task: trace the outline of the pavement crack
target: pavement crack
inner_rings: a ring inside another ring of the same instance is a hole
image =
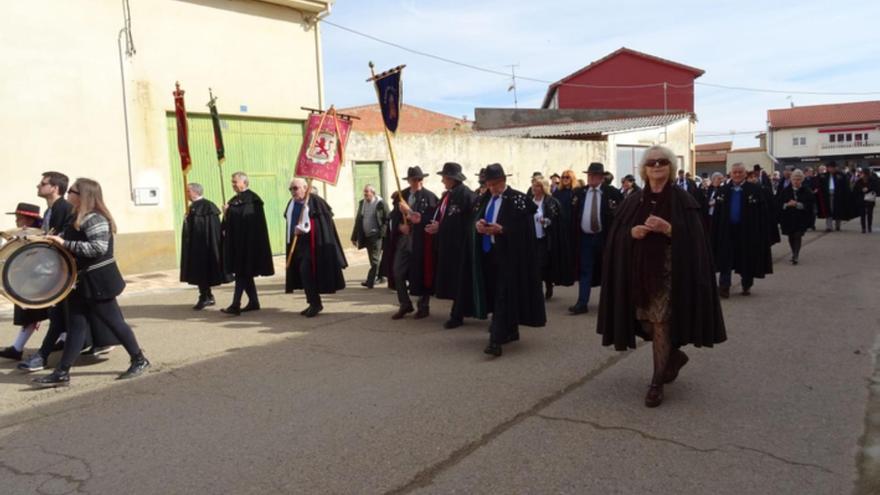
[[[51,451],[41,446],[36,447],[43,455],[56,457],[60,457],[60,460],[45,465],[34,471],[19,469],[0,459],[0,468],[8,471],[17,476],[30,477],[46,477],[47,479],[41,482],[37,487],[37,493],[43,494],[58,493],[54,488],[50,493],[44,488],[46,484],[56,481],[62,481],[72,488],[62,492],[66,494],[75,493],[89,493],[82,489],[82,486],[93,477],[93,473],[90,463],[85,459],[72,455]],[[59,473],[50,471],[51,468],[69,462],[73,462],[80,466],[85,473],[85,476],[78,476]],[[7,449],[0,447],[0,452]]]
[[[452,452],[444,459],[420,471],[409,481],[396,488],[386,491],[385,495],[403,495],[431,485],[436,477],[456,465],[481,448],[511,429],[529,418],[536,416],[539,412],[578,388],[586,384],[600,375],[605,371],[634,353],[626,352],[616,354],[603,361],[596,367],[583,376],[551,394],[540,399],[529,408],[517,414],[511,418],[497,425],[477,439],[462,446]]]
[[[831,470],[818,464],[808,463],[791,460],[761,449],[734,444],[724,444],[719,447],[702,448],[669,438],[656,436],[635,428],[615,425],[604,425],[593,421],[539,414],[535,414],[536,417],[549,421],[564,422],[588,426],[601,431],[620,431],[632,433],[650,441],[670,444],[690,451],[702,453],[716,453],[721,452],[728,448],[736,449],[759,454],[791,466],[810,468],[822,471],[828,474],[836,474]]]

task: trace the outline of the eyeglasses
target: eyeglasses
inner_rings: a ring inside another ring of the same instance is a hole
[[[299,190],[299,187],[297,186],[291,186],[290,188],[289,186],[289,191],[295,191]]]
[[[79,191],[72,189],[70,189],[66,192],[69,194],[73,194],[78,195],[80,194]]]
[[[565,180],[572,180],[573,178],[569,176],[563,176],[562,179]]]
[[[644,166],[656,168],[657,167],[665,167],[671,165],[671,161],[665,158],[656,159],[650,160],[645,161]]]

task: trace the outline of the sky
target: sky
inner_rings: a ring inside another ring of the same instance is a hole
[[[803,0],[726,1],[558,0],[551,2],[504,0],[337,0],[327,21],[410,49],[507,74],[515,63],[517,75],[554,82],[623,46],[706,70],[697,82],[782,91],[778,93],[753,92],[696,86],[697,143],[733,140],[736,147],[756,146],[755,133],[766,128],[766,111],[771,108],[880,99],[880,35],[875,24],[880,17],[880,0],[821,1]],[[483,72],[408,52],[324,23],[322,28],[326,102],[338,108],[376,103],[375,91],[365,80],[369,75],[368,61],[375,61],[377,73],[404,63],[404,102],[454,116],[473,118],[475,107],[514,107],[511,77]],[[519,108],[539,108],[549,84],[517,80]],[[797,92],[875,93],[866,95],[810,95]]]

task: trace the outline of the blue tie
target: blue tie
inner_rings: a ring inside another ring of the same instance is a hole
[[[496,196],[493,196],[490,200],[484,219],[488,222],[490,222],[494,214]],[[491,236],[484,233],[482,241],[482,248],[484,253],[488,253],[491,249],[492,246],[491,241]]]

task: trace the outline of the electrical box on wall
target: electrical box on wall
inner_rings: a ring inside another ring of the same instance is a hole
[[[159,187],[143,187],[141,188],[135,188],[135,205],[139,206],[146,205],[159,205]]]

